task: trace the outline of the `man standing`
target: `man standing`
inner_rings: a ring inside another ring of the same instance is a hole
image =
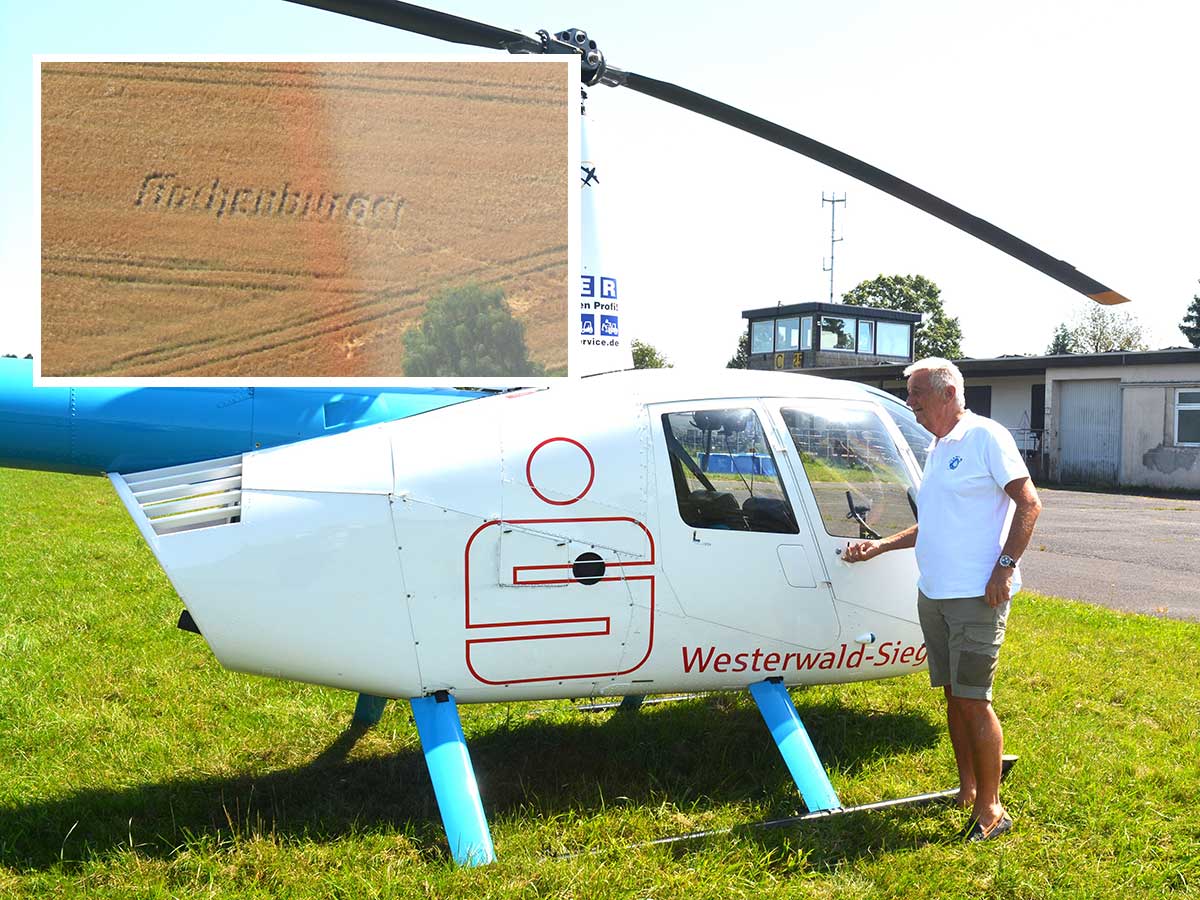
[[[1030,539],[1042,505],[1010,432],[996,422],[965,410],[963,377],[953,362],[929,357],[906,368],[909,405],[920,424],[935,436],[927,458],[918,499],[919,523],[883,539],[850,543],[842,557],[849,563],[867,560],[887,551],[915,546],[918,569],[918,613],[926,644],[931,685],[945,689],[949,732],[960,777],[958,805],[974,814],[966,837],[973,841],[992,839],[1012,829],[1012,821],[999,801],[1003,732],[991,704],[993,679],[1006,626],[1011,596],[1020,588],[1018,561]]]

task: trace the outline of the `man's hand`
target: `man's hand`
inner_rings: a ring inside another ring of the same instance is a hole
[[[864,540],[848,542],[847,546],[841,553],[841,560],[851,563],[868,560],[892,550],[910,548],[915,547],[918,525],[914,525],[903,531],[878,540]]]
[[[1013,569],[1004,567],[997,564],[994,568],[986,587],[985,594],[985,600],[990,607],[995,608],[1011,599],[1012,588]]]
[[[849,542],[841,557],[846,562],[855,562],[868,560],[884,552],[880,545],[881,541],[873,540]]]

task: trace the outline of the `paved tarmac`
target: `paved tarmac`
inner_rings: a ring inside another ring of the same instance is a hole
[[[1096,603],[1113,609],[1200,622],[1200,499],[1138,496],[1039,488],[1043,506],[1030,546],[1021,561],[1025,590]]]

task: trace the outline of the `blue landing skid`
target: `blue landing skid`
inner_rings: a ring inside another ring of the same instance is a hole
[[[360,693],[358,697],[352,720],[353,725],[368,727],[378,724],[382,717],[387,702],[386,698]]]
[[[749,685],[749,689],[810,812],[838,809],[842,806],[796,710],[782,679],[769,679]]]
[[[445,691],[439,691],[433,696],[411,699],[411,706],[452,855],[458,865],[475,866],[493,862],[496,857],[454,697]]]

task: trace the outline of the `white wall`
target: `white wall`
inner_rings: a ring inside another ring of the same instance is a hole
[[[966,386],[992,385],[991,404],[991,418],[1010,429],[1030,428],[1031,406],[1031,389],[1034,384],[1043,384],[1043,379],[1039,376],[1012,376],[1014,377],[966,378]]]
[[[1047,370],[1047,426],[1051,477],[1057,477],[1058,417],[1055,405],[1056,387],[1066,380],[1118,379],[1121,383],[1122,404],[1120,480],[1121,486],[1144,486],[1167,490],[1200,490],[1200,447],[1177,447],[1174,442],[1175,394],[1179,387],[1200,386],[1200,365],[1147,365],[1090,367]]]
[[[1122,438],[1121,483],[1129,485],[1144,485],[1164,489],[1200,490],[1200,447],[1185,447],[1174,444],[1176,386],[1142,386],[1130,385],[1123,388],[1123,408],[1124,424]]]
[[[1145,486],[1168,490],[1200,490],[1200,448],[1174,445],[1175,396],[1177,389],[1200,389],[1200,364],[1178,365],[1146,365],[1133,366],[1085,366],[1047,369],[1045,376],[977,377],[966,379],[966,386],[992,385],[992,418],[1011,429],[1029,427],[1031,385],[1044,382],[1046,392],[1045,443],[1050,479],[1057,478],[1057,458],[1059,442],[1055,387],[1065,381],[1115,379],[1121,382],[1122,403],[1120,484],[1124,486]],[[904,387],[903,378],[884,382],[884,388]],[[1032,449],[1030,439],[1025,439],[1023,449]]]
[[[1035,437],[1026,430],[1031,428],[1031,393],[1033,384],[1043,385],[1042,376],[1013,376],[1009,377],[969,378],[965,380],[965,386],[992,385],[990,418],[1013,431],[1018,447],[1024,451],[1033,451],[1037,445]]]
[[[1031,412],[1031,389],[1034,384],[1043,384],[1044,380],[1040,375],[1029,376],[987,377],[965,378],[965,385],[969,387],[990,385],[992,389],[990,418],[1011,429],[1029,428]],[[884,381],[884,389],[904,388],[906,383],[902,379]]]

